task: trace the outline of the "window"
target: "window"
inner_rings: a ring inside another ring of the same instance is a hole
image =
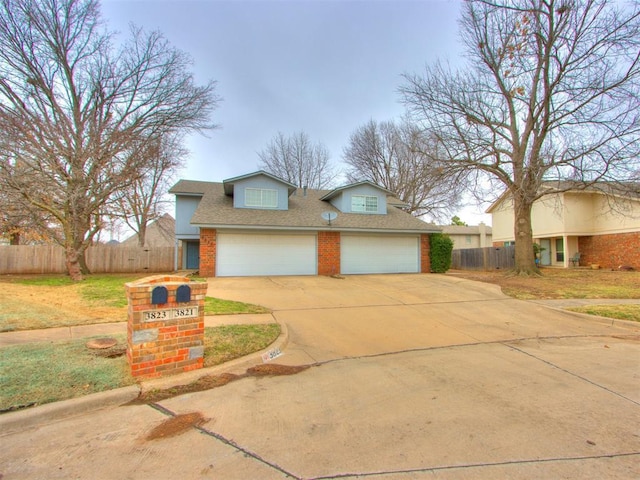
[[[471,245],[472,241],[472,239],[471,235],[466,235],[466,236],[465,240],[467,245]]]
[[[556,248],[556,261],[559,262],[563,262],[564,260],[564,247],[563,238],[558,238],[555,240]]]
[[[355,195],[351,197],[351,211],[357,213],[378,213],[378,196]]]
[[[278,199],[277,190],[256,188],[245,188],[245,204],[247,207],[276,208],[278,204]]]

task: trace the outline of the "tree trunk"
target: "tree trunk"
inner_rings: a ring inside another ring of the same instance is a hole
[[[9,239],[10,245],[14,246],[16,245],[20,245],[20,233],[21,232],[17,231],[9,234]]]
[[[84,248],[82,249],[78,249],[78,261],[80,266],[81,272],[83,275],[87,275],[91,273],[86,260],[86,249]]]
[[[68,272],[70,276],[73,281],[83,281],[82,267],[81,269],[80,257],[84,258],[84,252],[80,252],[72,245],[67,245],[65,248],[65,262]]]
[[[515,195],[514,198],[514,218],[515,252],[515,273],[523,275],[539,275],[539,270],[535,262],[531,218],[532,203]]]
[[[140,223],[139,228],[137,233],[138,237],[138,245],[139,247],[143,247],[145,246],[146,238],[146,231],[147,225],[146,220],[144,217],[143,219]]]

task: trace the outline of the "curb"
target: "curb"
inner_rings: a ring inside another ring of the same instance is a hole
[[[101,409],[116,407],[133,400],[139,396],[140,388],[137,384],[129,387],[124,387],[52,403],[14,412],[10,412],[0,415],[0,429],[3,433],[7,433],[18,430],[22,430],[42,424]]]
[[[571,307],[558,305],[558,306],[536,302],[529,300],[524,300],[529,302],[534,303],[543,307],[574,316],[580,317],[586,320],[591,320],[598,323],[610,326],[619,326],[636,327],[640,326],[639,322],[631,320],[620,319],[579,312],[570,310]]]
[[[276,322],[281,326],[281,333],[274,342],[264,349],[219,365],[156,379],[142,380],[139,384],[46,404],[13,412],[8,412],[0,415],[0,432],[4,434],[36,427],[41,424],[46,424],[67,418],[109,408],[115,408],[136,399],[143,392],[155,389],[163,389],[191,383],[204,376],[237,370],[244,370],[262,362],[261,355],[276,348],[283,350],[289,342],[289,336],[286,324]]]

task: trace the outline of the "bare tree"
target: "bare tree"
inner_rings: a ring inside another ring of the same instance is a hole
[[[328,188],[334,181],[337,175],[333,166],[330,162],[330,155],[326,147],[321,143],[313,144],[305,132],[301,131],[288,137],[280,132],[271,140],[265,149],[258,153],[260,160],[259,168],[279,177],[299,187],[307,187],[317,189]]]
[[[407,211],[417,216],[427,215],[435,219],[447,218],[460,203],[460,182],[451,176],[445,176],[438,157],[437,142],[406,121],[397,124],[393,121],[379,122],[371,120],[351,134],[348,145],[344,148],[343,159],[351,167],[347,172],[347,178],[352,182],[368,180],[390,190],[408,205]]]
[[[133,181],[127,188],[119,190],[115,193],[115,202],[111,205],[112,211],[110,215],[113,218],[119,218],[138,235],[138,246],[145,247],[147,225],[161,217],[164,212],[165,195],[170,187],[174,182],[175,173],[183,164],[188,151],[182,145],[181,138],[174,136],[165,136],[154,141],[145,141],[139,153],[145,160],[140,176]]]
[[[531,209],[534,201],[552,190],[542,191],[542,183],[551,179],[572,179],[571,183],[557,182],[558,188],[586,187],[600,181],[626,179],[638,164],[640,47],[639,4],[620,10],[608,0],[470,0],[465,2],[460,24],[469,62],[469,67],[456,71],[438,62],[420,75],[405,75],[405,82],[400,90],[405,103],[417,121],[434,132],[447,154],[449,170],[473,172],[479,185],[487,180],[507,191],[513,202],[515,215],[516,271],[523,274],[538,273],[532,253]]]
[[[143,154],[147,143],[171,134],[212,129],[209,117],[218,102],[213,81],[198,87],[189,71],[190,57],[174,48],[157,32],[147,33],[132,27],[130,38],[118,50],[114,45],[116,37],[102,27],[98,0],[0,0],[0,119],[4,132],[0,155],[0,180],[2,187],[16,192],[32,212],[42,212],[47,221],[39,226],[65,248],[67,269],[73,280],[80,280],[87,271],[84,252],[100,228],[105,207],[116,191],[128,187],[145,173],[149,157]]]

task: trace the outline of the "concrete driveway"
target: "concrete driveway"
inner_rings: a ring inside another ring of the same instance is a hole
[[[317,277],[283,277],[210,280],[209,295],[267,305],[274,310],[273,317],[287,326],[290,340],[277,364],[315,364],[298,375],[242,379],[213,390],[179,396],[152,406],[123,406],[1,433],[0,472],[4,478],[137,478],[304,479],[369,478],[381,479],[608,478],[640,478],[640,325],[581,316],[505,297],[492,286],[440,275],[350,276],[344,279]],[[153,428],[177,415],[199,412],[209,421],[174,436],[149,441],[146,436]]]

